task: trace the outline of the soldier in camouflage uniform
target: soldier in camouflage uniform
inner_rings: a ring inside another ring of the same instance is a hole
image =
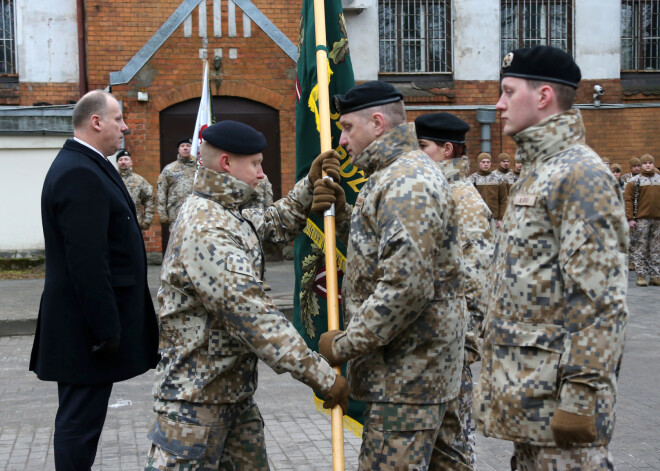
[[[625,199],[626,215],[630,229],[636,231],[636,244],[632,249],[632,259],[637,277],[637,286],[660,286],[660,176],[655,171],[653,155],[645,154],[640,158],[641,166],[641,173],[630,179],[625,188]]]
[[[353,398],[367,402],[358,470],[427,469],[447,403],[458,395],[463,359],[463,348],[467,317],[463,285],[463,272],[455,206],[449,185],[439,169],[419,148],[413,123],[406,123],[403,97],[391,84],[375,81],[358,85],[343,95],[335,95],[334,102],[343,128],[340,143],[347,151],[354,165],[365,172],[369,179],[362,187],[350,218],[346,269],[342,290],[346,331],[328,331],[320,337],[319,350],[334,366],[348,361],[347,374]],[[338,195],[337,234],[346,231],[349,208],[341,201],[341,186],[320,180],[315,189],[315,203],[319,192],[332,186]]]
[[[312,201],[312,182],[321,177],[322,156],[313,163],[308,178],[301,180],[287,196],[266,209],[240,210],[255,198],[255,188],[263,175],[261,168],[262,151],[266,144],[263,135],[247,125],[233,121],[224,121],[204,129],[201,150],[203,165],[200,169],[193,193],[182,206],[180,216],[172,227],[171,241],[164,257],[159,291],[160,351],[162,357],[155,374],[154,407],[157,417],[148,437],[152,442],[145,470],[268,470],[264,439],[263,421],[253,397],[257,384],[257,360],[261,360],[279,373],[290,372],[294,378],[323,393],[327,399],[324,407],[348,406],[348,384],[318,354],[310,350],[303,339],[262,290],[260,273],[263,262],[261,242],[264,238],[290,240],[303,229]],[[333,170],[323,167],[332,177],[339,178],[339,160],[334,160]]]
[[[491,155],[484,152],[478,155],[479,169],[468,178],[472,182],[492,212],[494,219],[493,229],[499,228],[506,204],[507,193],[505,184],[503,184],[497,173],[490,170],[491,164]]]
[[[502,229],[497,237],[485,328],[481,375],[475,395],[475,420],[485,435],[515,442],[512,468],[523,471],[557,469],[604,470],[613,468],[608,449],[614,426],[618,371],[622,356],[627,319],[627,271],[625,267],[628,230],[619,186],[598,155],[585,144],[585,130],[579,110],[571,108],[581,73],[569,54],[550,46],[515,50],[505,56],[502,66],[502,95],[498,102],[504,134],[512,136],[518,147],[516,156],[523,161],[525,172],[512,189]]]
[[[178,146],[178,153],[177,160],[165,166],[162,171],[157,181],[157,210],[161,224],[169,225],[174,223],[181,207],[191,192],[196,169],[196,161],[190,156],[191,148],[191,140],[187,138],[179,141]]]
[[[519,180],[521,173],[522,167],[522,163],[516,156],[514,159],[514,166],[511,173],[512,173],[512,184],[517,182]]]
[[[498,167],[494,173],[500,178],[500,181],[505,182],[510,186],[513,182],[513,176],[512,172],[510,168],[510,157],[508,153],[500,153],[498,156]]]
[[[154,209],[155,203],[154,198],[153,187],[141,176],[133,172],[132,167],[132,158],[127,150],[121,150],[117,155],[117,164],[119,173],[135,205],[139,225],[142,230],[147,230],[150,226],[154,216]]]
[[[450,185],[457,209],[459,233],[466,272],[465,291],[469,313],[469,320],[465,343],[465,351],[459,397],[449,401],[434,448],[429,471],[456,470],[476,470],[475,439],[475,426],[471,412],[473,401],[473,385],[470,365],[480,360],[480,338],[487,297],[487,277],[490,270],[493,247],[493,236],[491,229],[492,214],[472,183],[467,180],[469,161],[466,155],[465,135],[470,128],[468,124],[450,113],[437,113],[420,116],[414,121],[420,147],[440,168]]]
[[[630,160],[630,173],[625,174],[621,176],[621,181],[623,184],[625,190],[625,186],[631,178],[639,174],[641,167],[641,163],[640,159],[635,157]],[[633,253],[634,247],[638,246],[637,239],[637,231],[631,227],[629,234],[630,234],[629,239],[629,269],[634,271],[635,267],[633,261]]]

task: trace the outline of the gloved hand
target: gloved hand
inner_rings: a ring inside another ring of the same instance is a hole
[[[140,225],[141,230],[148,230],[150,226],[150,224],[145,222],[141,222]]]
[[[311,211],[323,217],[324,212],[329,209],[334,202],[335,205],[335,217],[338,219],[345,217],[346,207],[346,199],[344,190],[339,184],[327,179],[320,179],[315,182]]]
[[[339,174],[340,167],[339,154],[333,150],[329,150],[318,155],[311,165],[308,175],[308,179],[311,186],[314,187],[316,181],[322,178],[322,170],[337,183],[340,181],[340,172]]]
[[[327,409],[331,409],[338,405],[340,405],[343,411],[343,415],[347,413],[349,405],[349,398],[350,390],[346,379],[342,375],[337,375],[334,383],[329,392],[325,395],[327,399],[323,404],[323,407]]]
[[[117,356],[119,352],[120,337],[119,335],[112,337],[102,340],[97,344],[92,347],[91,352],[94,357],[101,361],[108,361],[113,359]]]
[[[334,338],[340,334],[344,332],[340,330],[332,330],[322,334],[319,340],[318,349],[319,347],[319,354],[326,358],[326,359],[331,366],[340,366],[343,362],[336,357],[333,353],[332,347]]]
[[[558,447],[566,449],[579,444],[591,443],[596,441],[595,417],[592,415],[588,416],[578,415],[558,409],[555,412],[550,424],[554,439]]]

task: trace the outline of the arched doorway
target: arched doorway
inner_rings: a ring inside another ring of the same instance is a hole
[[[281,196],[281,162],[279,112],[268,106],[248,99],[236,97],[213,97],[213,109],[216,122],[229,119],[245,123],[253,127],[265,135],[268,145],[264,152],[263,169],[267,175],[273,187],[273,198],[277,201]],[[200,100],[195,98],[171,106],[160,112],[160,170],[177,159],[177,142],[184,137],[192,137]],[[163,226],[162,235],[163,254],[166,248],[170,232]]]

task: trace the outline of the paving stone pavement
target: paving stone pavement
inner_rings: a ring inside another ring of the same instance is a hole
[[[44,280],[20,280],[16,281],[0,281],[0,445],[0,471],[37,470],[54,470],[52,445],[53,425],[57,404],[56,384],[39,381],[27,368],[33,337],[29,328],[34,322]],[[660,470],[660,337],[660,287],[636,287],[631,275],[628,295],[629,325],[619,387],[618,415],[614,438],[610,447],[617,470]],[[329,417],[316,410],[310,390],[287,375],[277,375],[264,364],[259,365],[260,380],[256,398],[266,424],[265,432],[271,470],[332,470]],[[151,390],[153,375],[152,370],[136,378],[114,385],[108,414],[94,467],[94,471],[141,470],[149,445],[146,434],[153,419],[151,408]],[[275,262],[268,265],[266,280],[272,287],[271,294],[284,312],[290,314],[293,282],[293,262]],[[512,448],[510,443],[477,435],[478,470],[507,470]],[[345,431],[345,465],[347,470],[356,469],[361,439]],[[149,283],[155,296],[158,267],[149,267]]]

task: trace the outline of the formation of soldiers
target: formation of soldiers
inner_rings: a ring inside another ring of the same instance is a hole
[[[268,469],[261,415],[252,397],[257,387],[256,363],[259,358],[278,372],[285,372],[325,395],[327,407],[341,406],[346,413],[348,397],[367,402],[358,470],[430,469],[476,470],[475,431],[513,442],[512,470],[613,469],[608,447],[614,428],[617,382],[627,322],[626,293],[629,226],[640,242],[631,256],[640,284],[660,285],[660,213],[660,179],[650,155],[631,161],[631,175],[623,187],[597,154],[586,145],[581,113],[572,107],[581,72],[571,57],[556,48],[541,46],[509,52],[502,65],[502,95],[497,105],[507,133],[518,146],[512,169],[509,154],[497,155],[498,169],[491,170],[491,154],[479,154],[479,169],[470,177],[465,137],[470,125],[448,113],[427,114],[408,124],[402,94],[387,82],[366,82],[332,99],[343,129],[340,143],[368,178],[354,206],[348,205],[339,181],[339,155],[332,150],[319,155],[304,178],[281,201],[268,200],[261,164],[265,138],[253,128],[226,120],[204,130],[203,159],[195,185],[189,142],[179,142],[179,159],[165,168],[158,180],[158,211],[161,222],[171,224],[171,239],[164,257],[159,292],[160,354],[154,387],[156,420],[149,434],[152,443],[145,469]],[[263,289],[263,241],[289,242],[301,231],[310,212],[322,213],[335,204],[337,236],[349,247],[342,291],[344,329],[321,334],[318,353],[310,350],[290,323],[278,312]],[[471,364],[483,361],[479,383],[473,386]],[[346,380],[330,368],[346,364]],[[322,170],[334,179],[321,179]]]

